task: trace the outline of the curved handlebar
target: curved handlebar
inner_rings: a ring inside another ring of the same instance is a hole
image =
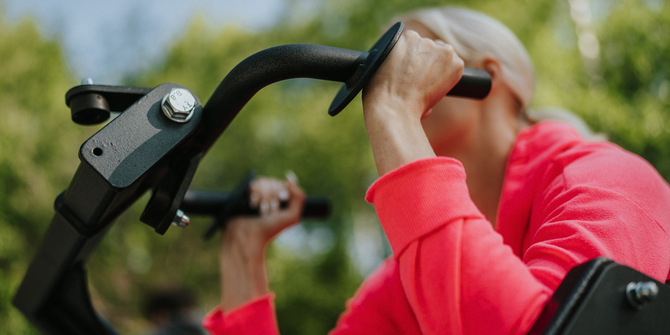
[[[403,32],[404,25],[399,21],[381,37],[369,52],[364,52],[326,46],[307,44],[289,44],[263,50],[245,59],[232,69],[221,82],[203,109],[203,121],[197,142],[207,150],[232,121],[237,114],[258,91],[267,85],[283,80],[295,78],[308,78],[342,82],[345,83],[330,107],[329,114],[336,115],[353,99],[369,80],[388,55]],[[491,78],[487,72],[466,68],[461,79],[448,95],[481,99],[488,95],[491,85]]]
[[[232,69],[220,83],[204,107],[201,127],[206,136],[202,142],[207,149],[228,126],[232,120],[250,99],[262,88],[278,81],[295,78],[307,78],[345,82],[365,58],[366,53],[333,47],[307,44],[289,44],[263,50],[245,59]]]

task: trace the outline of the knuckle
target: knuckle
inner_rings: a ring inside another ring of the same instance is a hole
[[[453,46],[449,44],[445,44],[441,46],[445,54],[451,57],[454,57],[456,54],[455,50]]]
[[[407,37],[405,38],[420,38],[420,35],[414,30],[409,29],[402,35],[405,36]]]

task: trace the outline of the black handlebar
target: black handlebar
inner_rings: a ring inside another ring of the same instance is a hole
[[[250,184],[255,179],[256,175],[252,172],[229,193],[201,191],[191,190],[187,191],[181,203],[181,209],[189,214],[196,215],[206,215],[214,217],[214,221],[206,230],[203,236],[204,239],[209,239],[224,226],[229,219],[236,216],[252,216],[260,214],[258,208],[253,208],[250,204]],[[331,210],[331,205],[329,199],[316,197],[306,197],[302,214],[302,218],[307,219],[320,219],[325,220],[330,216]],[[285,208],[287,204],[286,202],[281,202],[280,207]]]
[[[228,219],[237,216],[255,216],[259,215],[259,209],[250,207],[248,200],[248,193],[240,194],[220,192],[216,192],[189,190],[184,197],[180,208],[190,215],[201,215],[214,217],[214,221],[204,233],[202,238],[209,239],[226,223]],[[318,197],[307,197],[305,200],[302,215],[302,219],[308,219],[325,220],[330,216],[331,210],[331,203],[328,198]],[[287,204],[286,202],[281,202],[280,207],[285,208]]]
[[[491,79],[490,74],[485,71],[468,68],[464,68],[462,77],[457,83],[446,95],[449,96],[479,99],[484,99],[490,91],[491,87]]]
[[[278,81],[295,78],[308,78],[341,82],[345,82],[329,108],[329,114],[335,116],[350,103],[353,98],[360,92],[386,58],[402,34],[405,26],[399,21],[389,29],[368,52],[364,52],[311,44],[292,44],[279,46],[263,50],[245,59],[232,69],[219,85],[203,108],[203,122],[198,141],[205,149],[211,146],[249,100],[262,88]],[[491,85],[491,76],[485,71],[465,68],[462,78],[447,95],[478,99],[483,99],[488,95]]]
[[[235,201],[234,197],[231,193],[221,192],[214,192],[193,190],[189,190],[183,199],[181,209],[190,214],[197,215],[210,215],[215,216],[224,208],[228,206],[231,202]],[[327,198],[319,197],[306,197],[302,215],[304,218],[317,219],[325,219],[330,215],[331,209],[330,202]],[[233,215],[258,215],[258,209],[250,207],[247,203],[242,206],[234,210]]]

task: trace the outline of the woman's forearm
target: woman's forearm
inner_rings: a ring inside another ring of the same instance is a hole
[[[375,104],[368,107],[365,116],[365,122],[376,165],[380,176],[410,162],[425,158],[434,157],[435,153],[432,149],[419,120],[414,113],[405,110],[413,107],[400,104],[390,106],[386,104]]]
[[[264,255],[265,249],[263,245],[260,241],[254,241],[252,237],[244,231],[230,229],[226,233],[221,250],[220,264],[221,276],[221,292],[222,296],[221,305],[224,311],[229,311],[244,304],[261,297],[269,293],[268,281],[265,266]],[[237,235],[233,239],[233,234]]]
[[[262,177],[253,181],[250,187],[252,202],[252,206],[258,206],[261,210],[261,216],[236,217],[228,221],[223,237],[220,252],[221,290],[222,297],[221,306],[224,311],[228,311],[269,294],[269,288],[265,263],[265,251],[272,238],[284,229],[298,222],[301,216],[304,204],[305,195],[298,185],[296,177],[292,173],[287,175],[287,181],[282,181]],[[279,200],[288,200],[287,208],[278,208]]]

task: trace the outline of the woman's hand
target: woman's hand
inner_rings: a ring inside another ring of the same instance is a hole
[[[295,223],[299,222],[304,205],[305,195],[297,183],[297,179],[293,173],[287,173],[285,181],[262,177],[254,180],[250,186],[250,204],[254,207],[259,209],[260,213],[259,217],[237,217],[230,220],[227,224],[222,239],[220,258],[222,305],[223,311],[228,311],[269,293],[268,281],[265,266],[265,249],[267,245],[279,232]],[[287,201],[287,207],[282,209],[279,204],[283,201]]]
[[[464,66],[463,62],[450,45],[443,42],[424,38],[412,30],[408,30],[401,36],[396,45],[363,92],[363,103],[365,122],[379,174],[382,175],[405,164],[416,160],[435,156],[420,122],[423,116],[428,114],[433,106],[443,98],[460,79]]]
[[[412,30],[407,30],[400,38],[386,60],[375,74],[363,93],[363,104],[367,115],[381,110],[392,111],[416,117],[420,117],[444,97],[456,84],[462,75],[464,67],[463,61],[455,52],[452,46],[444,42],[421,37],[418,33]]]

